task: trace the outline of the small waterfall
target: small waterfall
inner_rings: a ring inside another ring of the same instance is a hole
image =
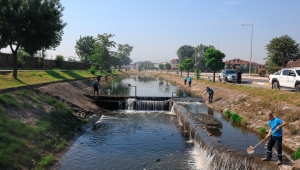
[[[179,124],[183,124],[183,132],[187,131],[190,140],[186,142],[194,142],[194,147],[192,151],[192,155],[193,161],[190,163],[195,165],[197,169],[216,170],[259,170],[268,170],[273,169],[277,166],[273,161],[268,162],[264,162],[259,158],[250,156],[237,150],[232,150],[222,145],[218,142],[217,138],[213,137],[207,137],[207,132],[201,128],[203,126],[194,122],[190,116],[188,116],[189,111],[181,105],[173,105],[176,106],[172,109],[175,111],[178,118]]]
[[[165,102],[166,101],[148,101],[140,100],[136,103],[137,105],[136,110],[156,110],[156,111],[160,110],[164,110]]]
[[[119,103],[118,106],[119,104],[118,109],[118,110],[122,110],[123,108],[122,102],[121,101],[117,102]]]
[[[136,99],[132,98],[128,98],[126,101],[126,108],[124,109],[130,110],[134,110],[134,105],[136,101]]]
[[[169,108],[169,101],[161,101],[143,100],[139,100],[131,98],[130,98],[126,100],[126,105],[125,109],[128,110],[146,110],[161,111],[165,110]]]

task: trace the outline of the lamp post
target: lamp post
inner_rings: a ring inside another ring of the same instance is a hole
[[[219,41],[211,41],[213,42],[217,42],[218,44],[218,51],[219,49]]]
[[[251,67],[252,53],[252,44],[253,30],[253,24],[242,24],[242,26],[251,26],[252,27],[251,38],[251,48],[250,61],[249,74],[250,77],[251,73]]]

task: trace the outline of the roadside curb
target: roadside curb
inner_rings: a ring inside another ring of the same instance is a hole
[[[268,83],[264,82],[259,82],[253,81],[252,84],[260,85],[267,86],[272,86]]]

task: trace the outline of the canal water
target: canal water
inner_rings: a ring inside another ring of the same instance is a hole
[[[128,169],[191,169],[203,170],[210,169],[210,164],[211,156],[198,144],[189,136],[179,121],[175,114],[169,111],[152,111],[120,110],[112,114],[104,115],[98,120],[97,124],[99,128],[97,130],[87,129],[85,133],[79,137],[61,159],[58,169],[107,169],[111,170]],[[222,122],[222,128],[209,132],[214,136],[218,137],[221,144],[231,149],[245,153],[247,147],[252,146],[259,142],[260,138],[253,133],[244,128],[237,125],[233,124],[219,113],[209,108],[200,102],[190,103],[185,102],[183,103],[193,114],[201,113],[210,114]],[[135,87],[136,85],[137,96],[160,96],[171,97],[173,95],[189,97],[192,95],[166,81],[153,78],[141,77],[131,77],[115,84],[106,89],[101,89],[101,94],[117,94],[135,96]],[[261,145],[255,149],[254,157],[263,157],[265,150],[264,145]]]

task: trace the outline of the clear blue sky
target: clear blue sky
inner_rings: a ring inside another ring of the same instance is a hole
[[[213,41],[219,41],[219,49],[226,54],[225,60],[236,58],[250,60],[250,53],[251,27],[247,26],[242,26],[242,24],[253,24],[253,55],[252,60],[263,64],[266,54],[265,46],[273,38],[287,34],[300,43],[300,0],[243,0],[239,1],[207,0],[87,0],[62,0],[61,2],[65,8],[63,19],[68,25],[65,27],[63,39],[59,47],[54,51],[47,51],[49,58],[58,54],[62,54],[66,57],[71,56],[76,56],[74,46],[76,41],[81,36],[88,35],[97,36],[97,34],[110,33],[115,34],[114,41],[119,44],[128,44],[134,47],[131,57],[134,62],[148,60],[146,61],[160,62],[177,58],[176,52],[179,47],[183,45],[188,45],[197,46],[198,44],[213,45],[217,48],[218,43]],[[2,49],[3,52],[11,52],[7,49]]]

